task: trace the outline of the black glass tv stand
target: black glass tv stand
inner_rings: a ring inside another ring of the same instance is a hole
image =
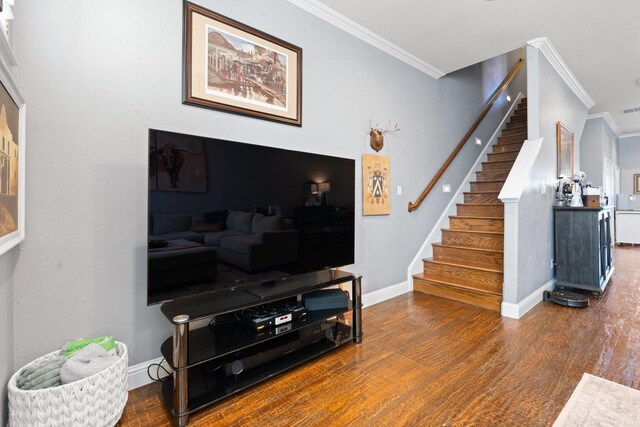
[[[162,384],[162,394],[176,425],[186,426],[190,414],[263,381],[321,355],[349,342],[360,343],[362,339],[362,307],[361,276],[343,271],[325,270],[279,279],[269,283],[243,286],[175,300],[162,305],[161,311],[173,323],[173,335],[161,345],[162,354],[173,370],[172,378]],[[313,291],[351,281],[351,296],[348,307],[308,312],[304,319],[291,321],[283,328],[269,328],[257,331],[231,314],[262,305],[290,299]],[[189,323],[207,318],[224,319],[201,328],[190,331]]]

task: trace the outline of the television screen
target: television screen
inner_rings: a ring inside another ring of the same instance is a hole
[[[149,130],[148,254],[148,305],[155,304],[184,296],[270,281],[287,276],[354,263],[355,160],[155,130]]]

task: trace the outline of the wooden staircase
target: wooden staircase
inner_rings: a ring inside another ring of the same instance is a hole
[[[488,154],[488,160],[482,163],[482,172],[476,172],[477,180],[470,183],[470,192],[464,192],[464,203],[457,205],[457,215],[449,217],[449,229],[442,229],[442,242],[433,244],[433,258],[423,260],[424,266],[423,272],[414,276],[414,290],[466,303],[500,312],[502,299],[504,232],[504,209],[498,195],[524,142],[527,138],[527,102],[525,97],[520,103],[493,148],[493,152]]]

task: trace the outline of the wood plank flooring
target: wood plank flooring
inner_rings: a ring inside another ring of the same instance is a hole
[[[192,416],[190,426],[499,426],[548,426],[552,424],[581,378],[583,371],[638,389],[640,385],[640,246],[615,249],[615,272],[603,297],[586,309],[575,309],[542,302],[519,321],[503,318],[491,311],[420,293],[410,293],[364,309],[364,339],[361,345],[348,345]],[[119,426],[169,426],[170,418],[163,406],[158,384],[152,384],[132,391]]]

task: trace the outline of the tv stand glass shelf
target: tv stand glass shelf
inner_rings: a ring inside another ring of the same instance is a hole
[[[314,358],[348,342],[360,343],[362,339],[362,310],[361,276],[342,271],[324,270],[285,278],[264,284],[256,284],[222,290],[168,302],[162,305],[162,313],[173,323],[173,335],[162,344],[161,352],[173,370],[172,377],[161,386],[165,402],[178,426],[186,425],[190,414]],[[257,331],[238,318],[235,314],[254,307],[295,298],[313,291],[348,282],[352,284],[348,307],[309,311],[304,318]],[[209,326],[189,331],[189,323],[208,318],[214,319]]]

